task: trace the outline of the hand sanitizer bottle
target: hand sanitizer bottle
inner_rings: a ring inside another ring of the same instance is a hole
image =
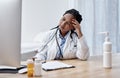
[[[112,43],[110,42],[109,33],[107,32],[101,32],[101,34],[105,34],[106,35],[105,40],[103,44],[103,67],[106,68],[112,68],[112,51],[111,53],[112,49]]]

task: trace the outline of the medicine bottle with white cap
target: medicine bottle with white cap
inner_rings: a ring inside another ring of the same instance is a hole
[[[32,59],[28,59],[27,62],[27,76],[29,77],[33,77],[34,71],[34,63]]]
[[[42,64],[40,59],[35,59],[34,68],[34,76],[38,77],[42,75],[41,72],[42,68]]]

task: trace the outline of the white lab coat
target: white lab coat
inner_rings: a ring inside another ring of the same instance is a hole
[[[84,37],[82,36],[79,40],[76,34],[72,34],[72,39],[70,36],[71,30],[69,33],[68,31],[68,36],[67,36],[65,44],[63,50],[63,59],[68,59],[77,58],[83,60],[87,60],[87,59],[89,56],[89,49]],[[56,39],[54,35],[55,35],[56,29],[52,30],[50,30],[47,34],[43,41],[43,42],[39,50],[38,51],[38,52],[35,57],[39,58],[43,60],[51,60],[55,59],[56,55],[56,54],[59,49],[57,45]],[[57,36],[58,42],[60,38],[59,37],[57,32]]]

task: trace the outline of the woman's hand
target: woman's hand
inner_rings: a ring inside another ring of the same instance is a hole
[[[81,27],[78,21],[74,19],[72,19],[72,24],[75,29],[76,33],[77,33],[78,37],[79,38],[83,36],[81,29]]]

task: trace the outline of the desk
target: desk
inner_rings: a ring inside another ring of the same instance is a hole
[[[102,66],[102,56],[91,56],[88,61],[81,61],[77,59],[70,60],[66,60],[62,61],[62,62],[76,66],[75,68],[63,69],[51,71],[47,71],[47,72],[43,70],[42,71],[42,77],[32,77],[35,78],[120,78],[120,54],[114,54],[113,57],[112,69],[104,69]],[[27,78],[27,75],[25,74],[0,74],[0,78]]]

